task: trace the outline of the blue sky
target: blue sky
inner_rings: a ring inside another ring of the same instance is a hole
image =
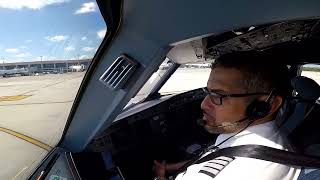
[[[43,61],[47,60],[80,59],[93,57],[105,34],[107,27],[102,17],[95,1],[77,0],[0,0],[0,22],[2,22],[0,30],[0,62],[36,61],[42,59]]]

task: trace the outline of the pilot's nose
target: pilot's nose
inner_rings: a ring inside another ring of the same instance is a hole
[[[207,95],[203,100],[201,104],[201,109],[205,110],[206,108],[207,110],[210,109],[215,108],[212,106],[214,106],[209,97],[209,95]]]

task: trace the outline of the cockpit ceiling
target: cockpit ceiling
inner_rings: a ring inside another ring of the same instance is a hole
[[[193,63],[211,61],[224,54],[236,51],[244,51],[253,50],[264,51],[271,56],[270,61],[281,62],[288,64],[320,63],[320,19],[309,19],[307,20],[301,20],[285,22],[256,26],[250,26],[246,28],[230,31],[217,35],[212,35],[191,40],[191,41],[174,46],[168,55],[169,58],[180,64]]]

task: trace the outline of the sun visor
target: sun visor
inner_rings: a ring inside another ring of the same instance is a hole
[[[167,56],[170,59],[174,61],[179,64],[196,63],[205,62],[210,61],[206,60],[204,50],[204,43],[203,39],[199,39],[201,40],[196,40],[180,44],[177,45],[171,49]]]

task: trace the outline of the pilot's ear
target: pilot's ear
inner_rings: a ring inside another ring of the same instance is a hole
[[[270,106],[270,110],[269,114],[273,114],[275,112],[281,107],[283,100],[284,99],[280,96],[276,95],[276,97],[275,95],[271,101],[270,105],[271,107]]]

